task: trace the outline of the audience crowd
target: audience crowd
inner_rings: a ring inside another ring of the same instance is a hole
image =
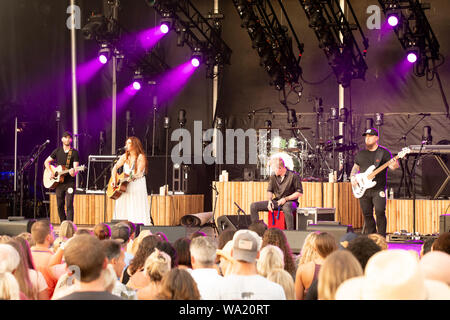
[[[31,228],[31,233],[24,233],[14,236],[0,235],[0,300],[196,300],[342,300],[413,299],[450,300],[450,233],[446,232],[424,242],[420,254],[413,250],[389,249],[385,238],[375,234],[363,235],[348,233],[341,239],[335,239],[331,233],[315,231],[308,234],[298,255],[292,252],[284,232],[276,228],[269,228],[263,223],[259,222],[239,231],[225,230],[214,238],[200,232],[170,242],[162,232],[153,234],[148,230],[139,230],[131,221],[112,224],[99,223],[92,230],[79,228],[71,221],[62,221],[57,234],[49,220],[43,219],[35,222]]]

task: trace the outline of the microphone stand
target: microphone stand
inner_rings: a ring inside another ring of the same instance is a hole
[[[44,151],[47,145],[47,143],[42,144],[44,145],[39,146],[38,150],[36,152],[29,161],[31,163],[28,165],[32,165],[34,162],[35,167],[34,186],[34,207],[33,211],[34,215],[34,219],[36,219],[37,203],[37,193],[36,189],[37,187],[37,183],[38,163],[40,154]],[[21,209],[22,211],[22,206]]]
[[[405,189],[404,196],[409,197],[410,197],[410,192],[411,188],[413,188],[411,180],[407,181],[408,179],[408,175],[410,175],[413,173],[409,172],[407,158],[405,158],[405,168],[403,168],[402,162],[404,161],[400,160],[400,162],[402,169],[402,177],[400,181],[400,184],[398,188],[397,193],[400,194],[401,187],[403,186],[403,183],[405,183]],[[402,140],[404,141],[404,147],[408,146],[407,145],[406,142],[407,136],[424,118],[428,116],[427,114],[423,114],[421,118],[414,124],[412,128],[402,135],[402,137],[396,142],[398,142]],[[421,148],[422,150],[423,145],[423,143]]]
[[[237,223],[239,228],[241,227],[240,220],[241,215],[239,214],[241,213],[245,216],[246,214],[244,210],[235,202],[234,203],[234,204],[238,209],[237,213],[238,215]]]

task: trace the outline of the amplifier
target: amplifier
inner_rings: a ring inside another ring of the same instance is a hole
[[[450,214],[444,214],[439,216],[439,233],[441,234],[445,232],[450,232]]]
[[[297,217],[296,230],[306,231],[309,224],[316,224],[320,221],[335,221],[335,208],[326,208],[308,207],[306,208],[297,208]]]

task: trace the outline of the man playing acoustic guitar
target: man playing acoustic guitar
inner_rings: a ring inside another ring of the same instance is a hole
[[[381,236],[386,236],[387,219],[385,214],[386,202],[387,168],[383,170],[372,179],[376,182],[375,186],[368,188],[360,198],[360,205],[363,212],[366,227],[369,234],[378,232]],[[358,186],[357,175],[359,171],[364,172],[371,166],[379,167],[388,162],[390,162],[388,166],[391,170],[396,170],[399,166],[397,159],[392,159],[392,153],[386,148],[378,145],[379,135],[377,129],[371,128],[364,133],[365,139],[366,150],[362,150],[355,156],[355,163],[351,172],[351,183],[354,188]],[[373,210],[375,207],[376,223],[373,216]]]
[[[56,161],[57,165],[61,165],[67,169],[70,169],[68,173],[62,177],[63,181],[58,184],[55,189],[57,202],[58,214],[61,222],[65,220],[73,221],[74,217],[74,211],[73,204],[75,188],[75,177],[78,171],[76,169],[79,165],[79,154],[77,150],[72,148],[72,134],[66,130],[62,136],[62,146],[54,150],[49,157],[45,160],[44,165],[46,169],[51,171],[53,175],[55,174],[54,170],[50,164],[54,161]],[[67,216],[65,212],[65,204],[67,208]]]

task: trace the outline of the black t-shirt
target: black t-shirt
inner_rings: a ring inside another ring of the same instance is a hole
[[[271,175],[269,179],[269,184],[267,190],[268,192],[272,192],[275,196],[275,200],[278,200],[284,197],[286,197],[294,193],[294,192],[298,192],[303,193],[302,185],[301,180],[299,174],[293,171],[287,169],[286,173],[284,177],[283,181],[281,181],[281,176]]]
[[[73,168],[73,163],[75,162],[79,162],[79,154],[77,150],[76,149],[72,149],[72,154],[70,160],[69,166],[67,167],[66,167],[68,152],[66,153],[63,148],[62,146],[53,151],[50,156],[51,158],[56,160],[57,165],[61,165],[65,167],[67,169]],[[64,176],[64,183],[75,183],[75,178],[68,174]]]
[[[355,162],[360,168],[361,173],[366,171],[371,165],[375,165],[377,168],[387,162],[393,157],[390,151],[384,147],[379,146],[375,151],[363,150],[358,153],[355,158]],[[373,180],[377,182],[373,189],[378,189],[383,190],[386,188],[387,180],[387,172],[388,168],[386,167],[385,169],[375,176]],[[380,151],[380,155],[378,155],[378,150],[382,150]]]

